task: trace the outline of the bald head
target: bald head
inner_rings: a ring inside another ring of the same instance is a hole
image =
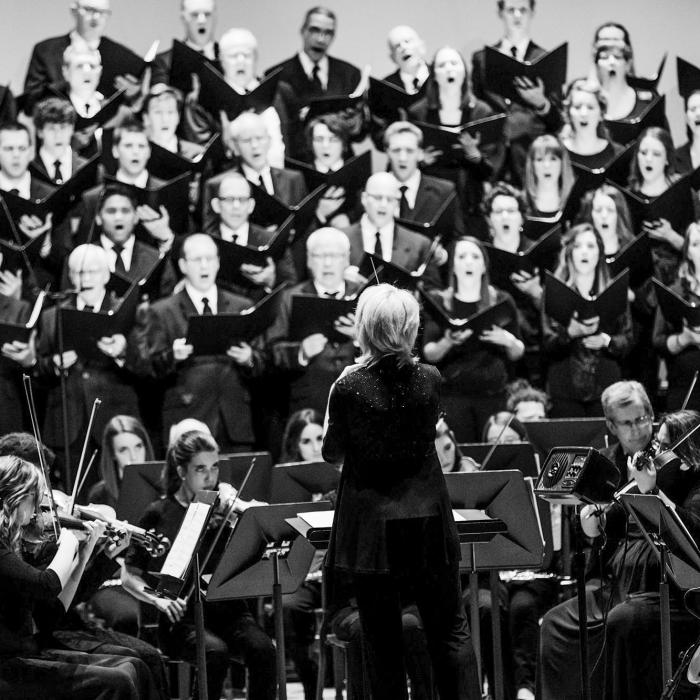
[[[372,225],[379,229],[391,223],[398,214],[398,204],[400,196],[398,181],[392,173],[380,172],[373,175],[367,180],[362,197],[362,203],[366,214]]]
[[[412,75],[416,72],[419,67],[424,64],[426,51],[425,44],[416,31],[411,27],[404,25],[400,25],[395,27],[388,33],[387,40],[390,56],[393,62],[402,70]]]

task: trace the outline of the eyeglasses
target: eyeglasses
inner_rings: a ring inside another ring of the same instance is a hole
[[[200,255],[202,256],[190,257],[186,257],[185,260],[189,263],[201,264],[204,263],[210,263],[214,262],[218,260],[218,255]]]
[[[310,253],[309,256],[311,259],[318,260],[338,260],[346,256],[344,253],[334,252],[323,252],[321,253]]]
[[[80,14],[84,16],[105,17],[111,14],[111,9],[103,9],[85,5],[78,5],[76,9]]]
[[[635,419],[624,421],[612,421],[616,426],[620,428],[624,428],[628,430],[635,428],[640,428],[650,424],[652,421],[652,416],[648,415],[643,415]]]
[[[392,195],[377,194],[367,193],[368,197],[377,202],[384,201],[391,203],[393,203],[399,200],[399,197]]]
[[[222,203],[232,205],[242,205],[247,203],[251,199],[250,196],[230,196],[228,197],[218,197],[218,200]]]

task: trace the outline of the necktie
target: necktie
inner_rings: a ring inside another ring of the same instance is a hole
[[[410,209],[406,195],[408,187],[405,185],[401,185],[399,188],[400,192],[399,207],[399,216],[402,218],[406,218],[410,211]]]
[[[421,86],[418,77],[414,77],[413,81],[412,82],[414,92],[418,92]]]
[[[210,305],[209,306],[209,302],[208,298],[204,297],[202,299],[203,310],[202,308],[202,315],[213,315],[213,311]]]
[[[515,46],[511,46],[510,52],[513,58],[517,60],[518,56],[518,51],[516,47]]]
[[[55,168],[53,180],[59,185],[63,183],[63,175],[61,169],[61,161],[57,159],[54,163],[54,168]]]
[[[232,236],[231,242],[235,244],[236,244],[239,236],[237,235],[239,234],[233,233]]]
[[[320,70],[318,64],[314,64],[311,73],[311,77],[310,81],[312,86],[312,92],[315,94],[320,94],[324,92],[323,87],[319,75]]]
[[[261,172],[258,176],[258,183],[257,183],[259,187],[269,194],[272,194],[266,185],[265,179],[263,177]]]
[[[333,299],[337,298],[337,292],[330,292],[326,291],[328,292],[324,292],[324,295],[329,298],[333,298]]]
[[[383,259],[383,253],[380,233],[381,232],[377,231],[375,237],[375,242],[374,255],[379,258]]]
[[[17,188],[13,188],[9,190],[9,193],[15,195],[15,196],[19,196],[19,189]]]
[[[83,307],[83,311],[88,312],[94,312],[95,308],[93,305],[86,305]]]
[[[85,106],[85,117],[86,117],[90,116],[91,108],[91,107],[90,103],[86,103]]]
[[[122,253],[124,249],[124,246],[120,244],[113,244],[113,251],[116,255],[115,266],[115,272],[125,274],[126,270],[124,262],[122,257]]]

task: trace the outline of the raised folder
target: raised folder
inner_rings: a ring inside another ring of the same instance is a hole
[[[613,141],[622,144],[626,144],[637,139],[646,128],[653,126],[663,128],[667,128],[665,112],[665,95],[656,95],[639,115],[616,120],[605,120],[604,123]]]
[[[484,84],[490,92],[495,92],[503,97],[519,102],[523,102],[513,84],[516,77],[525,77],[536,83],[540,78],[544,85],[544,91],[546,95],[559,95],[567,79],[568,49],[568,43],[564,43],[556,48],[543,54],[535,60],[522,62],[490,46],[484,46]]]
[[[263,333],[274,321],[278,311],[279,294],[286,284],[282,284],[256,304],[238,313],[223,313],[203,315],[193,315],[189,317],[186,339],[187,344],[192,344],[194,355],[217,355],[224,354],[233,345],[240,342],[249,342]]]
[[[700,69],[696,66],[680,57],[677,57],[676,61],[678,89],[680,94],[686,101],[690,95],[697,90],[700,90]]]
[[[455,235],[455,224],[457,200],[457,194],[455,190],[445,197],[437,208],[432,212],[429,220],[416,220],[409,218],[396,217],[396,224],[415,232],[420,233],[431,239],[441,236],[446,240],[452,239]]]
[[[653,272],[653,264],[650,249],[650,242],[646,233],[641,233],[630,241],[615,254],[606,258],[610,274],[615,277],[625,269],[629,269],[630,277],[630,286],[634,289],[651,276]]]
[[[602,292],[593,298],[585,298],[576,291],[547,271],[545,275],[544,296],[544,307],[545,313],[563,326],[567,327],[575,312],[580,322],[597,316],[599,320],[599,330],[610,333],[615,329],[619,318],[627,309],[628,298],[629,272],[625,270],[612,280]]]
[[[318,187],[295,205],[288,205],[273,195],[269,194],[265,189],[254,183],[250,183],[251,192],[255,202],[255,207],[250,218],[252,222],[262,226],[280,226],[292,214],[295,218],[295,229],[304,230],[314,217],[317,205],[326,189],[326,185]]]
[[[444,330],[461,331],[469,329],[476,335],[494,326],[503,327],[513,320],[513,308],[509,302],[504,299],[493,305],[478,311],[467,319],[461,319],[452,317],[449,311],[430,293],[419,286],[419,292],[425,310],[430,317]]]
[[[42,291],[38,295],[28,321],[24,324],[11,323],[6,321],[0,322],[0,347],[6,343],[20,342],[25,343],[29,342],[32,333],[35,329],[41,312],[46,295],[46,292]]]
[[[559,251],[561,243],[561,228],[560,224],[555,224],[542,236],[525,250],[514,252],[503,250],[490,244],[484,244],[488,251],[491,274],[500,277],[508,278],[511,274],[522,271],[531,274],[537,270],[551,263],[553,256]]]
[[[656,92],[657,91],[659,82],[662,76],[668,55],[668,52],[665,52],[656,71],[653,75],[649,76],[627,75],[627,84],[636,89],[645,90]]]
[[[680,331],[685,324],[692,328],[697,329],[700,325],[700,306],[692,302],[686,301],[682,296],[672,289],[664,285],[658,280],[654,278],[652,280],[660,310],[664,318],[675,330]]]
[[[187,44],[174,38],[172,46],[172,55],[170,72],[169,85],[179,90],[185,95],[191,92],[192,88],[192,74],[197,75],[201,83],[203,73],[206,66],[211,65],[212,62],[200,52],[191,48]]]
[[[290,324],[290,340],[295,341],[301,341],[312,334],[319,333],[326,336],[330,342],[351,342],[351,338],[335,330],[335,322],[339,317],[354,313],[357,302],[356,297],[340,299],[330,298],[309,294],[292,295],[292,302]]]
[[[400,87],[388,81],[370,77],[368,99],[371,113],[384,119],[394,121],[405,118],[406,113],[410,107],[424,96],[426,90],[427,80],[416,93],[410,94]]]
[[[203,146],[203,150],[191,159],[177,153],[172,152],[153,142],[150,142],[151,152],[147,167],[149,172],[156,177],[166,180],[170,180],[187,172],[199,173],[210,163],[216,163],[224,156],[224,149],[221,134],[217,133]]]

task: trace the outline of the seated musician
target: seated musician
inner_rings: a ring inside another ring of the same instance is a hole
[[[156,700],[158,696],[150,673],[142,661],[132,656],[94,654],[47,646],[45,637],[33,633],[37,628],[47,633],[46,625],[70,606],[87,564],[104,529],[101,523],[86,523],[86,537],[81,543],[71,529],[61,529],[55,553],[43,571],[24,561],[21,551],[22,538],[27,536],[27,528],[35,517],[43,494],[44,477],[36,466],[17,457],[4,455],[0,460],[0,499],[3,504],[3,518],[0,524],[0,645],[4,659],[0,667],[0,695],[7,700],[22,700],[29,697],[75,698],[99,697],[114,700],[130,700],[137,697]]]
[[[212,698],[221,697],[223,684],[232,656],[241,658],[249,670],[249,699],[254,700],[274,700],[276,693],[275,651],[271,640],[255,621],[243,599],[205,604],[205,636],[208,692]],[[182,434],[168,450],[164,475],[166,497],[150,503],[139,525],[147,529],[154,528],[174,542],[187,510],[198,490],[217,490],[219,471],[219,447],[210,435],[195,430]],[[148,589],[156,584],[148,572],[158,570],[165,558],[152,558],[145,552],[132,547],[128,553],[123,573],[124,587],[137,598],[156,607],[160,612],[159,635],[163,649],[169,656],[196,663],[194,623],[190,601],[182,598],[172,599],[160,597]],[[228,499],[235,497],[235,491],[229,484],[226,492],[219,483],[219,490]],[[205,537],[203,551],[207,552],[215,533],[212,529]],[[224,549],[213,554],[212,563],[217,562]],[[236,508],[243,510],[250,503],[240,502]]]
[[[131,371],[132,363],[127,357],[127,338],[121,333],[99,339],[96,344],[99,357],[81,357],[72,349],[66,349],[60,357],[57,324],[57,307],[52,307],[41,316],[37,348],[38,360],[34,373],[47,387],[48,395],[43,434],[46,444],[59,453],[64,449],[63,415],[60,373],[64,372],[66,383],[68,437],[72,455],[79,454],[94,401],[98,397],[102,402],[94,423],[90,441],[97,447],[105,425],[112,416],[118,414],[139,415],[136,388],[136,377]],[[71,285],[76,292],[63,302],[63,306],[89,312],[107,312],[114,309],[118,303],[107,291],[106,286],[110,276],[108,253],[99,246],[84,244],[74,249],[68,259],[68,272]]]

